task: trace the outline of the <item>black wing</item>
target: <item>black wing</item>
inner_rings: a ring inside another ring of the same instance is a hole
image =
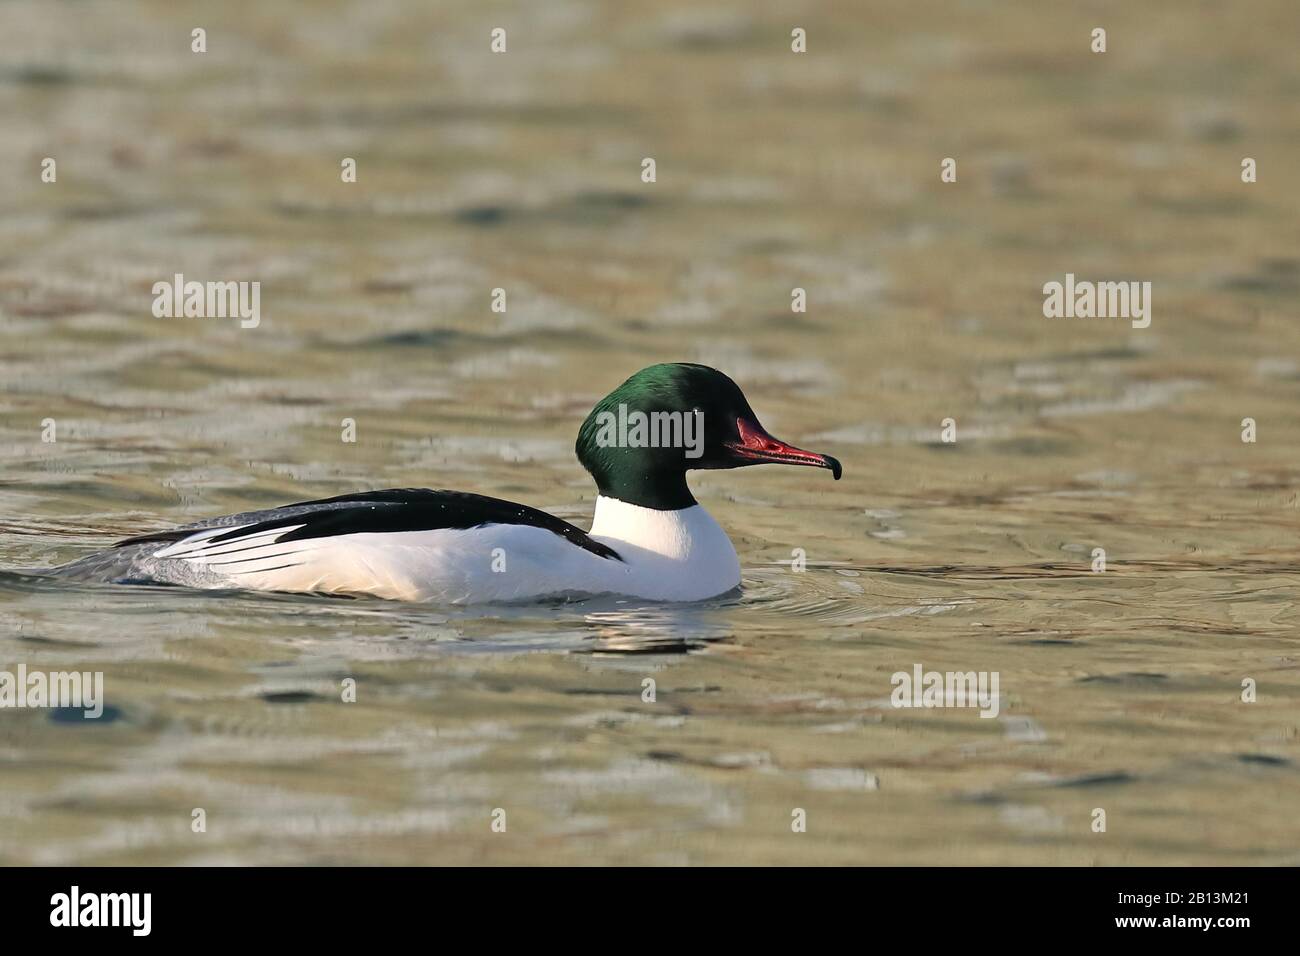
[[[267,540],[267,544],[358,533],[383,533],[445,529],[468,529],[493,524],[529,525],[547,530],[601,557],[622,560],[616,551],[596,541],[579,528],[552,515],[524,505],[477,494],[445,490],[415,489],[389,489],[301,502],[277,509],[232,516],[207,523],[127,538],[114,547],[157,542],[179,542],[209,527],[232,524],[231,530],[209,537],[205,544],[212,545],[286,528],[293,529]]]

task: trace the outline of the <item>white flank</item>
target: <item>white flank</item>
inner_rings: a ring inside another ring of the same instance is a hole
[[[722,528],[698,505],[675,511],[657,511],[598,496],[591,537],[617,551],[622,560],[603,557],[545,529],[527,525],[496,524],[470,529],[348,534],[277,543],[275,539],[301,525],[248,534],[213,543],[210,539],[239,529],[231,526],[205,529],[154,553],[158,578],[201,587],[365,595],[404,600],[462,604],[527,600],[565,593],[611,593],[653,600],[695,601],[725,593],[740,585],[740,569],[735,551]]]

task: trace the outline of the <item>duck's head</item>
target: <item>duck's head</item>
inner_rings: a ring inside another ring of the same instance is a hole
[[[773,437],[762,427],[740,388],[725,374],[700,364],[668,363],[643,368],[599,402],[581,426],[575,448],[579,460],[596,481],[600,494],[634,504],[667,511],[695,505],[684,476],[690,469],[724,469],[766,463],[812,466],[830,470],[837,481],[842,473],[840,463],[832,457],[799,449]]]

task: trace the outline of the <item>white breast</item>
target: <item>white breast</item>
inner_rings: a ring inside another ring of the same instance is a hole
[[[598,496],[590,536],[618,551],[627,564],[626,578],[617,590],[621,593],[657,600],[683,601],[700,600],[728,592],[740,584],[740,566],[735,550],[726,534],[713,518],[699,505],[677,510],[663,511],[632,505],[613,498]]]

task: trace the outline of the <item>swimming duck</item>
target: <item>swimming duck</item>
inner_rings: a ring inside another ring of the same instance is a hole
[[[634,374],[597,404],[580,428],[575,448],[578,459],[599,489],[590,533],[533,507],[472,493],[423,489],[369,491],[216,518],[174,529],[126,538],[111,549],[52,570],[55,575],[122,582],[354,595],[459,604],[516,601],[571,595],[613,594],[660,601],[696,601],[724,594],[740,586],[740,562],[726,533],[692,496],[685,476],[690,469],[727,469],[769,462],[829,469],[838,481],[842,468],[836,458],[795,448],[766,433],[739,387],[722,372],[696,363],[654,364]]]

